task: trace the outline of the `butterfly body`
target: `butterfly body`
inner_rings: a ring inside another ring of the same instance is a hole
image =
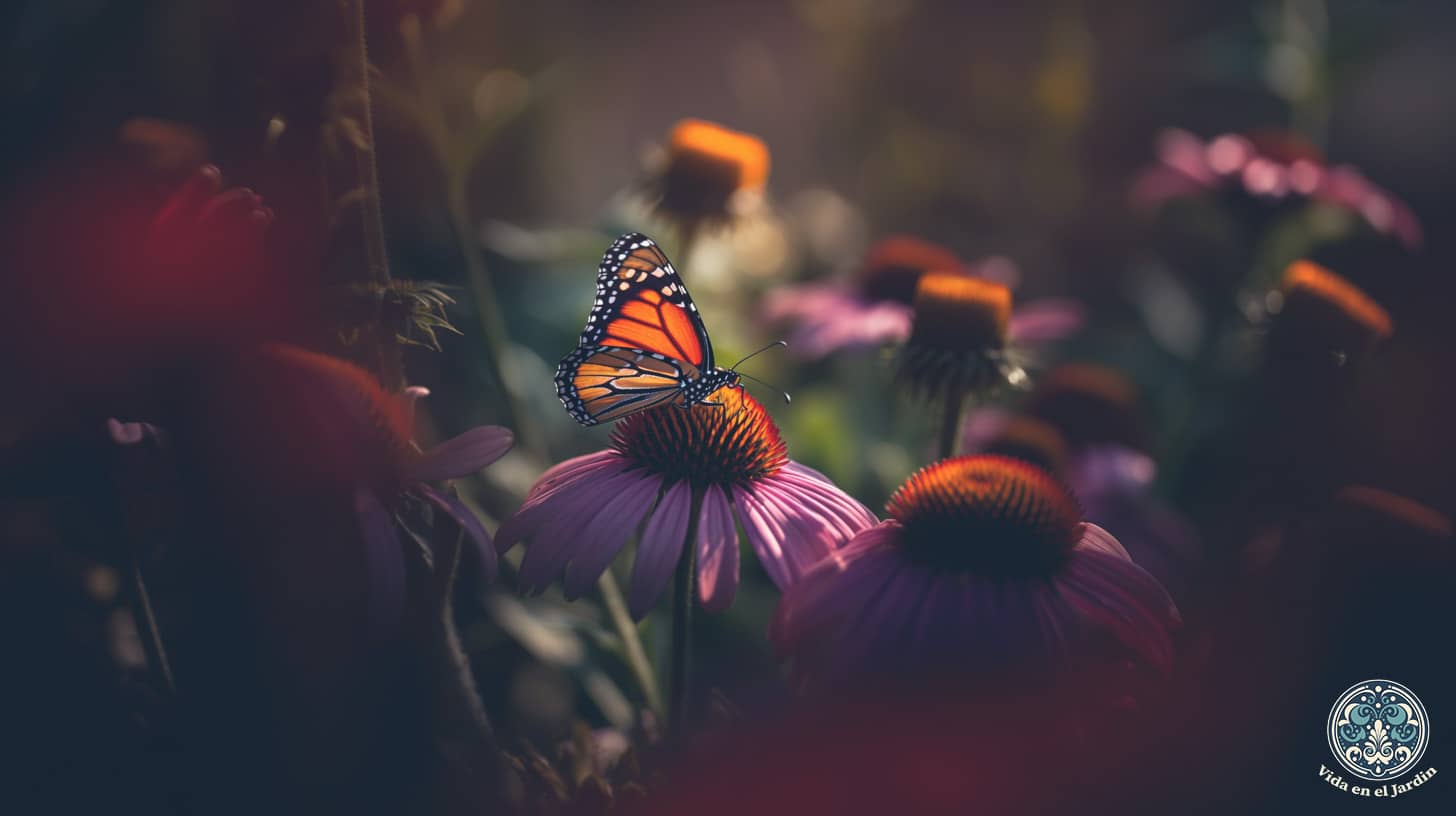
[[[558,395],[571,416],[585,426],[613,420],[653,407],[670,404],[685,409],[696,404],[716,404],[708,400],[721,387],[738,387],[739,374],[714,365],[712,347],[696,307],[672,264],[653,240],[635,232],[618,238],[607,250],[598,269],[596,299],[576,349],[562,359],[555,376]]]

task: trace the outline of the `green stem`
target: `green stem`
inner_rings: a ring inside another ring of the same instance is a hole
[[[426,64],[421,28],[416,20],[400,27],[418,99],[421,124],[430,143],[446,187],[447,213],[466,272],[484,340],[485,359],[491,375],[501,389],[505,412],[504,423],[514,430],[519,447],[545,455],[544,443],[530,412],[521,402],[505,356],[509,345],[502,312],[492,278],[470,217],[466,184],[469,167],[459,166],[439,100],[426,79]]]
[[[623,644],[624,655],[648,707],[660,717],[664,712],[661,694],[653,668],[647,656],[638,626],[631,618],[624,597],[613,573],[609,567],[598,581],[598,587],[606,610]]]
[[[944,459],[955,455],[960,434],[962,409],[966,392],[961,387],[953,387],[945,396],[944,412],[939,441],[939,458]]]
[[[354,0],[355,13],[350,20],[350,33],[355,53],[358,86],[361,103],[359,122],[364,138],[364,147],[354,151],[356,180],[362,195],[360,203],[360,220],[368,279],[377,286],[386,287],[391,283],[378,177],[366,28],[365,0]],[[401,351],[395,339],[393,330],[377,320],[373,329],[375,350],[382,385],[392,391],[402,391],[406,383]]]
[[[691,696],[692,641],[691,635],[692,615],[695,600],[694,581],[696,561],[696,534],[703,496],[700,491],[694,490],[690,503],[689,520],[684,546],[675,570],[673,583],[672,658],[670,669],[671,698],[668,723],[675,741],[682,742],[690,726]]]
[[[135,603],[134,614],[149,668],[158,687],[171,694],[176,691],[174,678],[143,576],[139,559],[133,554],[130,566],[131,587]]]

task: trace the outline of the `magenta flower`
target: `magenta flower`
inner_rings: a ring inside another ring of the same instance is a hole
[[[850,286],[843,283],[808,284],[782,288],[768,295],[763,308],[764,319],[773,322],[787,322],[796,325],[788,339],[790,349],[797,355],[814,360],[841,350],[861,349],[904,342],[911,333],[914,311],[912,305],[918,281],[926,272],[946,272],[976,277],[1009,285],[1019,276],[1015,267],[1007,258],[990,258],[968,267],[947,249],[913,238],[897,236],[880,241],[869,253],[859,280]],[[1061,299],[1035,300],[1017,309],[1010,319],[1009,333],[1012,340],[1027,343],[1048,342],[1070,334],[1082,326],[1083,311],[1075,302]]]
[[[661,595],[688,543],[693,547],[699,601],[712,612],[728,608],[739,583],[739,525],[773,582],[782,589],[793,584],[809,567],[876,520],[870,512],[815,471],[789,460],[779,432],[762,405],[738,387],[720,389],[712,398],[722,406],[662,407],[626,417],[612,431],[612,448],[555,465],[536,482],[520,510],[499,527],[495,544],[502,553],[518,542],[529,541],[519,575],[522,590],[538,592],[561,574],[567,599],[585,595],[635,532],[638,540],[629,591],[629,608],[634,618],[643,618]]]
[[[965,451],[1005,455],[1035,464],[1068,485],[1082,508],[1084,518],[1114,533],[1136,563],[1157,578],[1176,600],[1183,601],[1202,560],[1202,547],[1191,523],[1153,491],[1158,465],[1144,450],[1147,434],[1137,408],[1137,393],[1132,381],[1116,370],[1089,364],[1066,364],[1050,370],[1037,384],[1018,415],[990,408],[971,412],[963,427],[962,447]]]
[[[914,474],[887,503],[890,520],[862,532],[808,572],[782,598],[770,634],[778,655],[793,660],[793,671],[804,684],[835,683],[847,678],[944,668],[992,674],[1005,670],[1052,670],[1096,648],[1106,636],[1156,668],[1170,670],[1172,658],[1171,630],[1180,623],[1176,607],[1158,582],[1132,561],[1118,541],[1098,526],[1084,522],[1070,493],[1040,468],[1001,456],[969,456],[943,460]]]
[[[1142,172],[1131,190],[1135,202],[1148,207],[1160,206],[1168,201],[1228,189],[1237,190],[1253,199],[1273,202],[1302,197],[1338,206],[1356,214],[1378,233],[1395,237],[1412,249],[1419,246],[1423,237],[1420,222],[1406,204],[1369,180],[1351,165],[1327,165],[1315,149],[1290,133],[1222,134],[1207,142],[1182,129],[1167,129],[1158,136],[1158,161]]]

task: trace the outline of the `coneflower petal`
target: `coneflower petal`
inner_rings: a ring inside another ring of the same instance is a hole
[[[490,536],[477,516],[455,496],[442,493],[426,485],[419,485],[417,491],[453,519],[466,532],[477,552],[482,572],[482,579],[487,583],[495,581],[498,569],[498,556],[492,544]]]
[[[575,488],[582,487],[593,481],[610,477],[626,469],[620,457],[593,457],[594,461],[561,472],[556,475],[554,483],[530,496],[520,509],[503,523],[496,532],[495,545],[498,553],[504,553],[517,543],[531,536],[556,513],[573,504],[572,493]]]
[[[739,510],[739,517],[749,541],[770,578],[781,591],[793,583],[795,577],[780,545],[785,539],[784,527],[751,491],[735,486],[733,490],[734,502]]]
[[[771,513],[787,534],[779,547],[790,569],[791,582],[832,551],[840,539],[825,519],[808,507],[777,491],[766,480],[750,488],[763,507]]]
[[[614,499],[605,503],[592,519],[566,567],[564,582],[565,598],[573,601],[585,594],[601,576],[636,531],[644,518],[651,510],[661,486],[660,480],[640,476],[622,490]]]
[[[739,579],[739,559],[738,536],[731,509],[727,498],[719,488],[708,488],[703,497],[697,534],[697,546],[698,588],[700,601],[707,610],[715,612],[727,609],[734,599]]]
[[[1008,335],[1012,340],[1030,344],[1047,343],[1065,338],[1080,330],[1086,322],[1086,310],[1076,300],[1061,298],[1047,298],[1023,303],[1013,312],[1009,322]]]
[[[355,511],[359,524],[368,579],[368,607],[371,631],[386,639],[394,635],[401,623],[405,607],[406,585],[404,556],[393,516],[370,489],[360,487],[355,490]]]
[[[795,592],[787,595],[779,606],[770,628],[770,639],[781,656],[796,648],[802,640],[847,622],[889,579],[900,559],[892,543],[899,529],[896,522],[886,522],[858,536],[844,548],[836,551],[808,571],[795,586]]]
[[[1173,655],[1169,628],[1180,620],[1173,602],[1154,578],[1129,560],[1090,550],[1073,552],[1065,571],[1055,582],[1060,594],[1089,618],[1106,627],[1126,646],[1165,673],[1171,672]]]
[[[667,490],[643,530],[633,567],[629,595],[629,610],[633,618],[639,620],[647,614],[663,592],[682,553],[688,526],[692,489],[687,482],[678,482]]]
[[[521,564],[519,576],[522,588],[528,591],[542,591],[565,567],[570,558],[578,552],[577,547],[599,509],[612,504],[619,493],[640,477],[622,471],[603,478],[590,478],[573,496],[571,502],[562,501],[548,503],[554,510],[531,537]]]
[[[412,477],[418,481],[435,481],[460,478],[472,475],[504,455],[513,446],[514,436],[508,429],[496,426],[480,426],[465,432],[427,451],[415,464],[412,470]]]
[[[573,458],[557,464],[549,469],[539,477],[530,490],[524,505],[529,506],[536,500],[557,489],[584,471],[598,472],[603,465],[614,464],[625,468],[625,463],[621,462],[621,455],[613,450],[604,450],[598,452]]]

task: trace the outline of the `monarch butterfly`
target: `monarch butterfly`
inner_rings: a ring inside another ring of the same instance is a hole
[[[718,405],[707,400],[719,387],[739,387],[740,376],[734,369],[715,367],[712,346],[696,307],[679,276],[661,248],[651,239],[636,232],[620,236],[607,250],[598,269],[596,299],[576,349],[562,360],[555,374],[558,395],[570,415],[587,427],[667,403],[686,408],[695,404]]]

